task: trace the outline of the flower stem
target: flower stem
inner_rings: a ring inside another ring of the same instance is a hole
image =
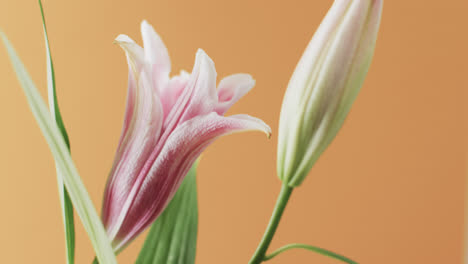
[[[294,188],[287,185],[283,183],[273,212],[266,230],[261,241],[249,263],[250,264],[257,264],[261,263],[264,259],[267,250],[272,240],[289,199]]]

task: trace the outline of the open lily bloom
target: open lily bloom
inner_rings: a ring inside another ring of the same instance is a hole
[[[182,72],[177,76],[170,78],[171,64],[167,50],[159,36],[147,22],[143,21],[141,27],[144,49],[125,35],[118,36],[116,42],[125,50],[129,66],[129,82],[126,111],[122,133],[111,173],[105,190],[102,215],[104,224],[113,243],[114,250],[119,251],[153,222],[161,213],[172,198],[189,169],[204,149],[219,136],[249,130],[258,130],[270,135],[271,131],[268,125],[256,118],[246,115],[223,116],[228,109],[254,86],[255,82],[249,74],[235,74],[222,79],[216,89],[216,73],[214,64],[204,51],[198,49],[192,73]]]

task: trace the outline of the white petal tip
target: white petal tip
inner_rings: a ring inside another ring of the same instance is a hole
[[[245,75],[246,81],[246,85],[250,86],[252,88],[255,86],[256,82],[255,78],[254,80],[253,77],[249,74],[242,74]]]
[[[262,132],[266,135],[268,139],[270,139],[272,134],[272,131],[269,125],[268,125],[263,121],[257,118],[250,118],[257,124],[255,129]]]
[[[153,28],[150,23],[146,20],[144,20],[141,22],[141,26],[142,30],[144,28],[148,28],[148,27],[152,29]]]
[[[238,74],[230,75],[234,77],[239,81],[241,81],[247,85],[251,85],[254,86],[256,82],[250,74],[244,73],[236,73]]]
[[[246,121],[252,122],[249,130],[254,130],[262,132],[266,135],[268,139],[270,139],[272,134],[272,131],[269,125],[268,125],[263,121],[260,119],[253,117],[245,115],[238,115],[236,116],[240,117]]]
[[[114,44],[120,44],[118,45],[122,44],[129,43],[134,43],[134,42],[131,38],[124,34],[121,34],[117,36],[114,41]]]
[[[208,56],[204,50],[200,48],[199,48],[196,53],[196,57],[206,57],[204,56],[208,57]]]
[[[268,125],[264,124],[265,126],[266,127],[262,130],[266,135],[268,140],[269,139],[270,139],[272,135],[272,133],[271,129]]]
[[[190,73],[185,70],[182,69],[182,71],[181,69],[179,75],[186,77],[189,77],[190,75]]]
[[[196,60],[197,58],[201,59],[202,62],[207,62],[214,66],[214,62],[213,61],[204,50],[200,49],[198,49],[196,55]]]
[[[148,36],[157,35],[153,27],[147,20],[143,20],[141,23],[141,27],[140,25],[142,35],[144,39],[146,34],[147,38]]]

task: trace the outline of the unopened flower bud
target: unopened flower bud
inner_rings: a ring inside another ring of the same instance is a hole
[[[307,47],[293,74],[284,97],[280,118],[277,168],[280,179],[290,186],[299,186],[320,156],[334,138],[341,127],[362,85],[370,65],[373,54],[380,22],[383,0],[336,0]]]

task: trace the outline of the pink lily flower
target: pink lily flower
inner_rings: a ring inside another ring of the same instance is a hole
[[[138,45],[127,36],[119,35],[115,41],[125,50],[129,66],[129,80],[126,110],[122,132],[116,155],[104,195],[102,218],[115,251],[119,251],[152,223],[160,215],[175,193],[188,171],[204,149],[218,137],[224,135],[242,131],[255,130],[264,131],[269,137],[271,128],[259,119],[246,115],[223,116],[228,109],[254,86],[255,82],[249,74],[235,74],[222,79],[216,90],[216,74],[214,63],[203,50],[198,50],[191,75],[183,70],[178,76],[170,77],[171,64],[167,50],[161,39],[147,22],[143,20],[141,27],[144,49]]]

